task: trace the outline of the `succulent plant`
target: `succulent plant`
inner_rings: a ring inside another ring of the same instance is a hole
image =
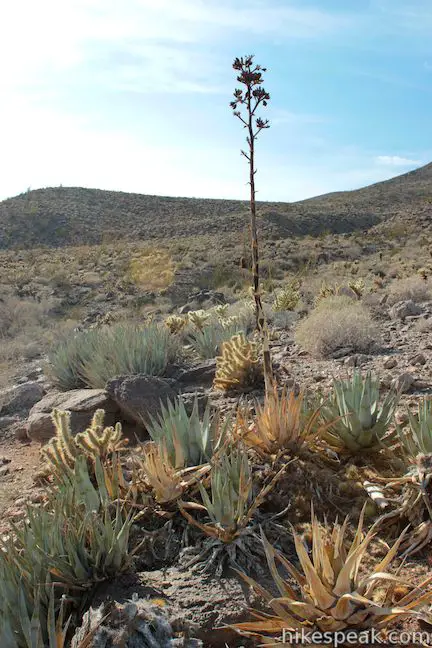
[[[257,345],[247,339],[243,333],[235,334],[230,340],[223,343],[222,348],[222,354],[216,358],[217,367],[214,382],[214,388],[221,391],[240,390],[254,386],[262,377],[262,369],[258,356]]]
[[[229,424],[229,419],[222,423],[219,416],[211,413],[209,404],[200,418],[198,397],[195,397],[192,410],[189,416],[181,396],[173,404],[170,400],[166,406],[162,404],[161,411],[157,420],[152,418],[148,430],[151,437],[159,446],[165,449],[171,465],[176,469],[181,469],[186,467],[197,466],[210,460],[214,452],[218,448],[225,438]]]
[[[188,316],[189,322],[198,329],[202,331],[210,317],[210,312],[203,310],[198,310],[196,311],[189,311]]]
[[[247,418],[240,426],[240,435],[245,444],[254,449],[261,455],[271,455],[286,450],[298,452],[303,445],[312,443],[319,433],[318,422],[320,411],[318,407],[309,412],[306,405],[305,394],[303,390],[298,396],[292,391],[288,392],[285,387],[280,395],[275,384],[273,390],[265,395],[264,405],[256,407],[256,415],[252,423],[248,425]]]
[[[346,451],[352,453],[379,448],[389,444],[395,439],[396,432],[389,433],[389,427],[394,417],[396,407],[399,400],[399,393],[391,390],[380,405],[379,381],[372,378],[370,371],[363,379],[361,372],[355,372],[351,380],[333,382],[334,393],[333,397],[322,409],[322,416],[329,426],[321,435],[335,451]]]
[[[432,454],[432,398],[423,398],[418,405],[418,415],[414,416],[410,410],[408,410],[408,417],[410,429],[406,435],[398,425],[398,433],[401,444],[408,456],[414,459],[418,453],[427,454]]]
[[[175,334],[179,333],[186,327],[188,323],[188,318],[174,314],[169,316],[165,320],[165,325],[169,328],[170,333]]]
[[[120,451],[127,444],[127,440],[122,437],[121,423],[117,423],[115,427],[104,427],[103,423],[105,414],[104,409],[97,410],[93,416],[90,426],[85,431],[74,436],[71,431],[70,422],[70,413],[54,409],[52,418],[56,431],[55,435],[41,450],[41,457],[43,465],[39,473],[40,477],[52,475],[60,478],[65,474],[73,473],[76,461],[79,456],[84,456],[92,462],[98,457],[104,462],[110,456]]]
[[[177,469],[172,464],[164,444],[158,444],[154,442],[148,442],[142,446],[141,468],[140,472],[152,491],[155,501],[159,504],[165,505],[175,503],[182,497],[189,488],[194,485],[210,470],[210,465],[206,464],[199,466]]]
[[[292,279],[277,295],[273,303],[273,310],[277,312],[289,310],[293,310],[297,305],[299,301],[301,296],[299,291],[300,285],[300,280],[296,279]]]
[[[422,615],[419,610],[432,600],[432,591],[426,589],[432,578],[428,577],[419,585],[414,586],[387,572],[387,568],[395,556],[403,538],[403,534],[369,574],[359,569],[374,535],[373,530],[364,535],[362,530],[364,514],[363,509],[355,536],[348,549],[346,544],[347,518],[342,525],[336,523],[331,530],[321,527],[312,511],[312,550],[310,554],[301,537],[293,530],[294,542],[302,572],[273,548],[263,535],[263,541],[269,567],[280,595],[276,597],[246,575],[241,575],[268,604],[271,612],[253,611],[254,620],[231,626],[243,635],[256,636],[267,642],[275,641],[285,632],[294,632],[302,627],[309,630],[331,633],[349,631],[360,632],[369,628],[384,629],[392,622],[405,617],[417,618]],[[395,587],[402,583],[407,588],[403,596],[395,605],[393,598]],[[290,581],[283,579],[276,564],[280,565],[290,574]],[[298,589],[292,589],[293,580]]]
[[[188,336],[188,343],[201,359],[210,359],[215,357],[220,351],[223,343],[228,340],[241,329],[239,321],[235,318],[230,318],[223,321],[210,322],[202,329],[197,329]]]

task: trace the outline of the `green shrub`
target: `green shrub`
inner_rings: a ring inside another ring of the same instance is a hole
[[[379,336],[378,330],[367,308],[362,304],[344,296],[334,296],[321,300],[318,305],[297,327],[295,335],[296,342],[308,352],[317,357],[329,357],[338,349],[347,347],[356,352],[370,352]]]
[[[63,390],[75,389],[80,387],[103,388],[113,376],[127,374],[131,375],[142,374],[160,376],[164,374],[169,364],[175,361],[178,355],[180,343],[176,337],[171,335],[167,327],[151,324],[145,327],[128,324],[117,324],[112,326],[78,333],[71,339],[59,345],[51,355],[49,371],[56,386]]]

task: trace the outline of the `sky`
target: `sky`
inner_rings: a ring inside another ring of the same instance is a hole
[[[260,114],[270,120],[271,128],[261,133],[257,143],[257,196],[259,200],[293,201],[333,191],[355,189],[408,171],[432,161],[431,118],[432,80],[432,0],[37,0],[16,0],[0,4],[0,200],[30,189],[51,186],[79,186],[159,195],[246,199],[249,191],[247,162],[240,154],[246,134],[228,106],[237,81],[231,64],[235,57],[254,53],[256,62],[268,68],[263,83],[272,100]]]

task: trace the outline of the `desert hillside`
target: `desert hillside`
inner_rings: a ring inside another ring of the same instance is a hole
[[[0,202],[0,249],[23,249],[42,246],[57,247],[87,244],[98,244],[115,239],[135,240],[196,236],[240,231],[244,229],[247,203],[239,201],[164,197],[80,188],[58,187],[30,191]],[[323,232],[344,233],[366,229],[390,217],[411,218],[417,215],[430,215],[430,201],[432,194],[432,163],[423,167],[392,179],[355,191],[333,193],[295,203],[260,203],[261,229],[271,238],[305,235],[318,235]]]

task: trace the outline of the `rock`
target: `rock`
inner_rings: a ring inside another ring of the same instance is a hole
[[[11,427],[19,420],[17,417],[13,416],[0,416],[0,431],[5,430]]]
[[[178,309],[178,313],[181,315],[186,314],[192,311],[193,309],[193,308],[190,304],[186,304],[184,305]]]
[[[425,355],[422,353],[417,353],[410,361],[410,363],[413,365],[425,365],[427,361]]]
[[[168,380],[157,377],[145,375],[128,375],[117,377],[109,381],[106,386],[106,390],[111,399],[115,402],[123,415],[128,421],[136,423],[144,427],[150,421],[150,417],[155,417],[160,412],[161,406],[161,402],[165,404],[167,400],[173,400],[177,397],[177,392]]]
[[[346,348],[341,348],[336,350],[333,352],[331,357],[334,359],[341,359],[353,353],[354,350],[353,347],[344,347]]]
[[[409,392],[413,385],[414,385],[415,379],[413,375],[408,373],[404,373],[399,375],[396,379],[393,380],[392,385],[396,390],[402,392],[400,393],[405,393]]]
[[[216,359],[211,359],[203,362],[202,363],[184,371],[177,379],[181,385],[208,385],[212,384],[215,375],[216,367]]]
[[[9,474],[9,470],[8,466],[4,465],[0,467],[0,478],[5,476]]]
[[[30,410],[37,402],[41,400],[44,394],[43,386],[39,382],[29,381],[15,386],[0,392],[0,411],[2,415],[8,415],[20,413],[24,413],[27,415]]]
[[[405,300],[396,303],[391,307],[390,311],[390,315],[392,319],[399,319],[403,320],[409,316],[415,316],[419,315],[423,313],[423,308],[411,300]]]
[[[55,392],[47,395],[31,409],[27,423],[27,434],[30,439],[43,443],[55,435],[55,428],[51,418],[52,409],[66,410],[71,412],[71,429],[73,434],[83,431],[90,423],[93,415],[97,409],[104,409],[106,413],[105,420],[105,425],[113,425],[118,419],[119,408],[108,396],[104,389],[78,389],[65,392]]]
[[[355,367],[359,367],[370,360],[370,357],[364,354],[354,354],[346,359],[343,363],[347,366]]]
[[[202,416],[208,404],[208,395],[203,390],[199,391],[188,391],[184,392],[182,391],[180,395],[189,416],[192,412],[196,400],[198,403],[198,409],[200,416]]]
[[[392,356],[391,356],[387,358],[383,365],[385,369],[391,369],[396,367],[398,363],[396,358]]]

